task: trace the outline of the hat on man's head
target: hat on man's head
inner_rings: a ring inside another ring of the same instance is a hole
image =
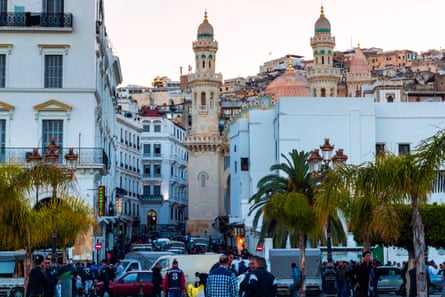
[[[43,261],[44,259],[42,255],[36,255],[34,259],[36,265],[40,265]]]
[[[178,263],[177,259],[174,259],[172,263],[173,265],[178,264]]]

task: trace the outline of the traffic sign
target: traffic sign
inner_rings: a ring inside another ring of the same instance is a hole
[[[259,252],[263,252],[263,246],[262,245],[258,245],[257,247],[256,245],[256,251]]]
[[[97,251],[101,250],[102,248],[102,243],[96,243],[95,248]]]

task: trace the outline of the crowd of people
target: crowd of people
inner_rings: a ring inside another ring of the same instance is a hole
[[[226,250],[208,272],[196,272],[197,281],[195,287],[202,288],[201,297],[248,297],[252,296],[275,297],[277,293],[277,280],[266,268],[266,260],[261,257],[252,255],[245,249],[240,253],[235,253],[230,250]],[[118,257],[103,260],[99,266],[94,263],[73,263],[53,265],[50,259],[37,255],[35,259],[35,267],[30,271],[26,297],[61,297],[61,284],[63,275],[68,275],[71,282],[72,297],[91,295],[103,297],[108,290],[109,282],[118,278],[124,272]],[[324,263],[322,270],[324,276],[330,273],[335,276],[335,294],[339,297],[378,297],[379,268],[382,264],[375,260],[371,260],[371,254],[368,250],[362,253],[362,259],[361,263],[341,261],[334,263]],[[153,297],[160,297],[163,291],[165,297],[179,297],[197,295],[186,290],[184,272],[180,269],[178,261],[174,260],[172,266],[165,275],[161,275],[161,267],[159,262],[153,269]],[[416,282],[416,263],[408,270],[407,262],[399,263],[388,262],[386,266],[395,266],[400,268],[400,274],[403,281],[403,289],[409,279],[408,297],[416,297],[417,293]],[[291,289],[292,297],[298,297],[302,287],[302,272],[296,263],[290,263],[293,282]],[[445,288],[445,262],[438,266],[431,260],[427,265],[427,275],[442,275],[442,288]],[[95,291],[94,281],[103,283],[99,291]],[[324,291],[333,289],[327,287],[326,278],[324,278]],[[442,296],[445,297],[445,290],[443,289]],[[109,260],[113,260],[111,265]]]
[[[78,263],[74,264],[70,261],[64,265],[59,261],[56,265],[52,265],[50,258],[45,258],[41,255],[37,255],[34,260],[34,266],[30,271],[26,297],[62,297],[62,281],[65,277],[71,284],[67,287],[72,290],[71,297],[91,295],[103,297],[105,292],[108,291],[108,286],[109,282],[119,277],[123,273],[123,268],[117,259],[112,266],[106,259],[102,260],[100,266],[95,263]],[[104,283],[100,291],[95,291],[94,283],[95,281]]]

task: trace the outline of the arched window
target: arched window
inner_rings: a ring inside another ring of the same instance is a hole
[[[203,92],[201,94],[201,106],[205,106],[206,104],[206,94],[207,93]]]
[[[209,61],[209,70],[211,67],[211,61]]]
[[[202,67],[204,70],[205,66],[205,60],[203,60],[202,63]]]
[[[326,57],[322,56],[321,57],[322,61],[321,62],[324,66],[325,63],[325,59],[324,58]]]
[[[326,89],[325,88],[321,88],[321,96],[319,97],[326,97]]]

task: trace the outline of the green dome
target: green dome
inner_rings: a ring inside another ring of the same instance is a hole
[[[331,26],[329,20],[324,16],[323,5],[321,8],[320,18],[316,21],[315,26],[315,33],[330,33],[331,29]]]
[[[202,38],[206,38],[213,39],[214,33],[214,31],[212,26],[208,21],[207,16],[207,12],[205,12],[205,15],[203,23],[198,27],[198,31],[197,36],[198,39]]]

